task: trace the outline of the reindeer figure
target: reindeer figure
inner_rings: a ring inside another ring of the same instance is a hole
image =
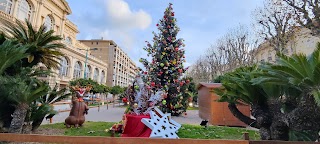
[[[77,128],[80,126],[82,126],[85,121],[85,114],[88,114],[88,110],[89,110],[88,106],[84,103],[83,98],[83,97],[85,93],[90,91],[92,87],[91,85],[85,86],[87,87],[83,87],[76,85],[78,86],[72,87],[71,87],[75,92],[76,93],[76,97],[73,97],[72,101],[72,105],[73,105],[69,115],[65,120],[65,124],[67,128],[70,128],[72,125]]]

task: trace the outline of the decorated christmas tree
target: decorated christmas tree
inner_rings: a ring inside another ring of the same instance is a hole
[[[159,91],[163,91],[165,94],[161,103],[160,104],[160,108],[163,112],[167,112],[173,115],[179,115],[184,112],[185,112],[188,105],[189,96],[187,92],[190,80],[186,79],[181,79],[186,69],[184,69],[183,62],[185,62],[185,50],[181,47],[184,47],[183,40],[182,38],[177,39],[177,35],[180,30],[176,24],[177,20],[174,16],[174,14],[171,2],[166,9],[163,17],[156,25],[160,33],[153,32],[153,44],[146,41],[147,45],[144,49],[148,53],[147,56],[151,56],[152,58],[151,62],[149,62],[145,59],[141,58],[140,61],[145,66],[145,70],[141,69],[141,73],[144,81],[149,87],[154,94]]]

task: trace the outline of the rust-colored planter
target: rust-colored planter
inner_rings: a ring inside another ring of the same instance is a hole
[[[228,107],[228,103],[226,102],[218,102],[216,101],[220,98],[212,91],[214,88],[218,88],[222,86],[220,83],[199,83],[198,90],[198,97],[199,113],[199,117],[205,120],[208,120],[210,124],[214,125],[229,126],[237,126],[246,127],[247,125],[242,122],[235,117],[230,111]],[[246,105],[237,105],[238,109],[245,115],[250,116],[250,107]]]

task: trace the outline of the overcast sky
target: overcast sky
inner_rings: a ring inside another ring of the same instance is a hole
[[[77,25],[80,32],[77,37],[79,39],[99,39],[102,37],[108,40],[114,40],[136,63],[138,66],[142,66],[138,61],[140,57],[146,57],[146,53],[142,49],[145,45],[145,41],[151,41],[153,37],[152,31],[157,32],[156,23],[163,17],[163,13],[169,2],[173,3],[173,7],[177,20],[177,24],[181,30],[177,38],[184,38],[186,46],[186,66],[190,65],[214,43],[216,39],[227,33],[228,29],[236,27],[240,24],[249,25],[252,21],[252,11],[257,7],[262,5],[262,0],[67,0],[73,13],[67,17]]]

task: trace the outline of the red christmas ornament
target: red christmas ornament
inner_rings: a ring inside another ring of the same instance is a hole
[[[159,26],[159,24],[156,24],[156,26]]]
[[[180,82],[180,86],[183,86],[184,83],[182,82]]]
[[[150,90],[152,88],[149,86],[147,86],[147,89]]]
[[[163,98],[166,99],[167,98],[167,94],[163,94]]]
[[[155,82],[151,82],[151,86],[154,87],[155,86]]]
[[[187,85],[190,81],[191,80],[187,79],[186,81]]]
[[[177,47],[176,46],[175,51],[178,51],[180,49]]]
[[[149,72],[144,72],[144,74],[147,74]]]
[[[182,73],[182,69],[178,69],[178,72],[181,73]]]
[[[174,16],[174,12],[173,13],[172,11],[171,16]]]
[[[123,103],[127,103],[128,101],[126,97],[122,98]]]

